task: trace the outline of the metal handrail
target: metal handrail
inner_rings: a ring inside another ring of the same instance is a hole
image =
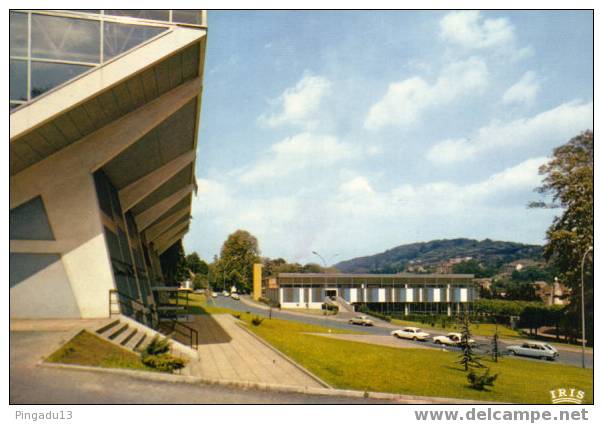
[[[117,303],[125,306],[132,307],[120,299],[120,296],[141,307],[145,315],[151,319],[151,327],[154,329],[160,329],[162,323],[167,322],[170,326],[171,331],[178,333],[188,338],[190,347],[197,350],[198,346],[198,332],[193,328],[176,320],[167,318],[162,320],[153,305],[147,305],[116,289],[109,289],[109,315],[111,316],[113,312],[111,306],[115,304],[112,300],[112,295],[117,294]]]
[[[140,301],[116,289],[109,289],[109,315],[111,316],[113,312],[111,306],[115,304],[112,300],[113,299],[112,295],[116,293],[117,299],[117,304],[122,305],[126,307],[133,307],[119,298],[122,297],[126,299],[130,302],[138,306],[142,309],[142,313],[148,318],[150,318],[151,323],[151,327],[154,329],[158,328],[159,324],[159,319],[156,311],[153,305],[146,305]]]

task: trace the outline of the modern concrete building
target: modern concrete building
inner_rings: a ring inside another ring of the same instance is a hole
[[[479,288],[473,281],[473,275],[465,274],[412,274],[408,273],[394,274],[321,274],[283,273],[262,280],[262,295],[280,304],[284,308],[299,308],[320,309],[325,302],[331,301],[359,306],[364,305],[372,310],[398,312],[406,314],[424,313],[453,315],[469,309],[473,301],[478,297]]]
[[[109,316],[110,291],[117,294],[123,314],[124,299],[131,299],[130,305],[153,305],[152,287],[165,284],[158,256],[183,237],[189,229],[192,196],[196,189],[195,166],[207,31],[205,11],[195,10],[12,10],[10,18],[10,318],[96,318]]]

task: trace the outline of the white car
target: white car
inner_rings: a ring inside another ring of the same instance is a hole
[[[240,298],[238,294],[237,293],[233,293],[229,296],[234,300],[240,300]]]
[[[526,342],[521,345],[512,345],[507,347],[507,350],[510,354],[515,355],[532,357],[545,360],[554,361],[559,355],[558,351],[552,346],[546,343],[538,342]]]
[[[230,294],[228,291],[224,290],[222,293],[223,296],[228,297]]]
[[[430,334],[422,331],[416,327],[404,327],[404,328],[392,331],[390,334],[395,337],[403,339],[408,339],[418,341],[416,340],[422,341],[426,341]]]
[[[446,335],[442,335],[433,337],[433,343],[450,346],[457,346],[461,343],[462,337],[462,333],[449,333]],[[468,342],[471,345],[475,344],[475,341],[473,339],[469,339]]]
[[[374,324],[372,320],[371,320],[366,316],[356,316],[348,321],[350,325],[351,324],[366,326],[373,326]]]
[[[218,293],[216,292],[212,292],[212,298],[216,298],[218,297]]]

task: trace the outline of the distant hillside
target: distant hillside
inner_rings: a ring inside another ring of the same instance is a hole
[[[542,247],[538,245],[530,245],[512,242],[495,241],[488,239],[480,241],[471,239],[459,238],[460,239],[439,240],[401,245],[381,253],[370,256],[360,257],[340,262],[334,266],[341,272],[348,273],[395,273],[403,271],[411,261],[418,262],[425,266],[431,266],[455,258],[470,257],[486,265],[498,267],[506,263],[521,259],[542,260]]]

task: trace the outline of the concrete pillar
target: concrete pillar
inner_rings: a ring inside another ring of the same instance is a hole
[[[260,263],[255,263],[253,266],[253,291],[252,295],[254,300],[259,300],[262,294],[262,271],[263,265]]]

